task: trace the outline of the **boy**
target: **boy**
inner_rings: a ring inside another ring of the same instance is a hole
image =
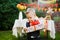
[[[26,14],[28,21],[27,23],[26,21],[26,27],[34,26],[40,23],[38,19],[38,18],[35,13],[31,12],[34,14],[32,16],[30,12],[27,12]],[[40,40],[40,30],[36,30],[38,31],[35,31],[27,33],[27,40]]]

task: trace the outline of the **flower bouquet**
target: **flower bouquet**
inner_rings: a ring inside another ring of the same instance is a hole
[[[26,11],[27,7],[27,4],[25,3],[19,3],[21,4],[17,4],[18,11],[19,10],[23,12]]]

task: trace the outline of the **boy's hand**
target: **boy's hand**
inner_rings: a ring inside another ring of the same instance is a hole
[[[24,32],[28,31],[27,30],[27,28],[24,28]]]

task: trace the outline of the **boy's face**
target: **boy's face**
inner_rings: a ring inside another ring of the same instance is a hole
[[[31,22],[33,20],[31,15],[29,14],[30,13],[26,14],[26,16],[29,22],[30,21]]]
[[[32,17],[27,17],[29,22],[32,22]]]

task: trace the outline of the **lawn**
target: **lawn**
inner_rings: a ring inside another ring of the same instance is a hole
[[[12,31],[0,31],[0,40],[26,40],[26,36],[22,37],[20,37],[16,38],[16,37],[12,35]],[[58,31],[56,34],[56,40],[60,40],[60,33]],[[41,33],[42,37],[43,37],[42,31]],[[48,39],[50,40],[50,38]]]

